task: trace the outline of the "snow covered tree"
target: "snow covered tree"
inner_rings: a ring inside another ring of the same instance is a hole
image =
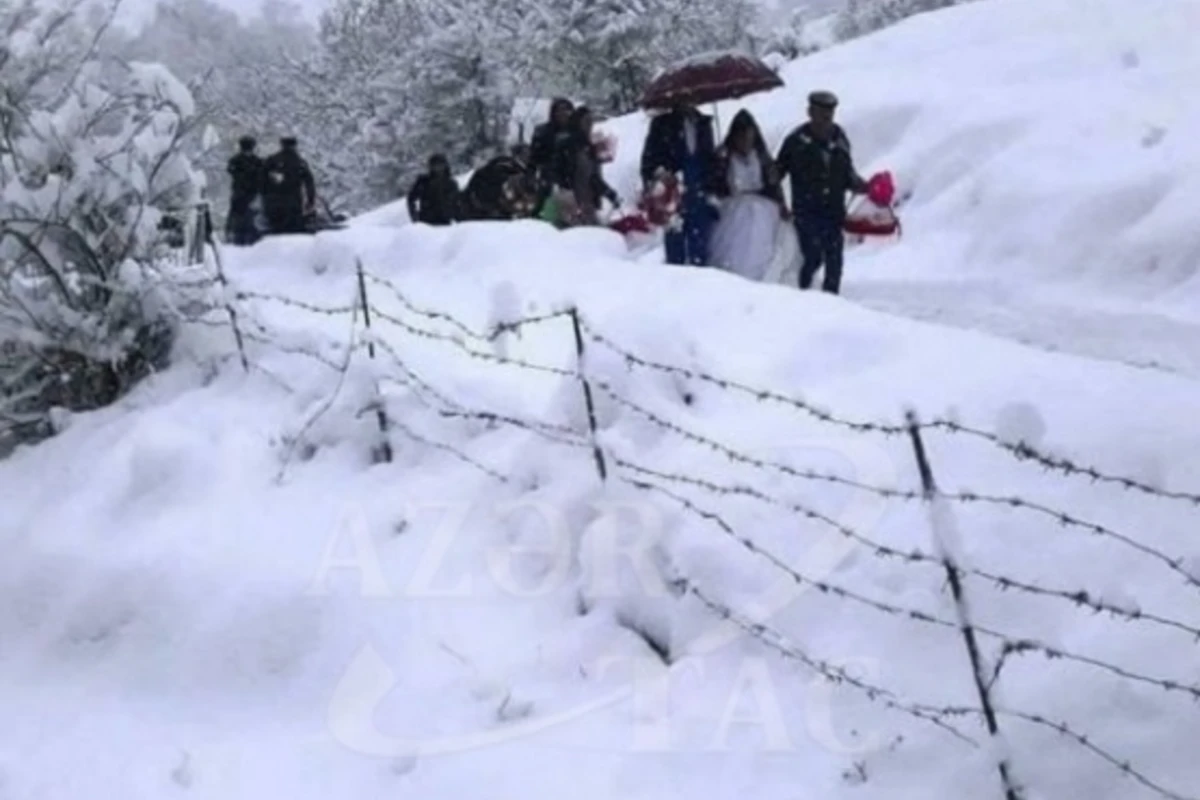
[[[162,364],[174,339],[168,300],[150,278],[162,209],[194,203],[204,181],[181,151],[195,108],[187,89],[159,64],[106,62],[96,54],[100,31],[90,27],[83,1],[21,0],[15,5],[0,6],[0,28],[6,35],[0,55],[0,250],[0,449],[51,433],[55,409],[86,410],[110,403],[150,370]]]
[[[835,33],[838,39],[843,41],[865,35],[889,26],[903,19],[922,13],[957,5],[972,0],[847,0],[847,4],[836,20]]]
[[[760,12],[751,0],[547,0],[540,45],[544,48],[545,80],[557,93],[567,94],[611,113],[625,113],[634,109],[644,87],[660,69],[678,60],[704,52],[737,48],[751,50],[755,48],[754,26]]]
[[[220,214],[225,209],[229,187],[225,164],[234,151],[234,143],[242,134],[256,135],[266,147],[271,139],[292,133],[295,120],[305,112],[293,102],[298,93],[292,90],[297,80],[290,53],[311,53],[316,47],[316,31],[304,21],[298,7],[286,0],[267,0],[257,16],[244,23],[234,12],[212,0],[160,0],[146,26],[130,41],[120,43],[112,52],[119,58],[162,63],[190,87],[196,102],[195,133],[184,142],[187,150],[208,178],[208,197]]]

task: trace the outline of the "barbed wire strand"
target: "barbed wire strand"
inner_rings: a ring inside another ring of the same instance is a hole
[[[1093,742],[1091,737],[1076,731],[1067,723],[1053,720],[1041,714],[1031,713],[1000,706],[995,710],[998,716],[1018,720],[1051,730],[1078,745],[1115,768],[1124,775],[1159,795],[1170,800],[1200,800],[1200,797],[1183,795],[1166,788],[1151,779],[1142,772],[1134,768],[1129,760],[1119,758]],[[954,706],[942,708],[931,706],[921,706],[926,712],[940,714],[944,717],[977,716],[983,714],[979,708]]]
[[[642,357],[617,344],[585,320],[580,320],[590,338],[623,358],[627,364],[709,384],[725,390],[734,390],[753,397],[761,401],[772,401],[791,407],[825,423],[861,433],[875,433],[887,436],[900,436],[906,433],[905,426],[866,421],[858,421],[842,418],[826,410],[805,401],[773,391],[750,386],[731,379],[717,377],[699,370],[666,364]]]
[[[852,686],[870,700],[893,710],[912,716],[937,727],[968,744],[978,748],[978,742],[946,722],[944,718],[927,710],[919,705],[906,703],[892,691],[869,683],[850,674],[847,669],[807,654],[765,624],[752,621],[710,597],[690,580],[681,579],[683,590],[693,596],[713,614],[719,618],[729,622],[759,641],[787,658],[797,661],[835,684]]]
[[[1115,485],[1123,489],[1162,499],[1177,500],[1200,506],[1200,494],[1181,491],[1164,490],[1132,478],[1105,473],[1092,466],[1079,464],[1068,458],[1047,453],[1026,442],[1011,442],[996,434],[945,419],[936,419],[923,424],[924,429],[939,429],[956,434],[973,437],[987,442],[1013,456],[1018,460],[1036,463],[1049,471],[1086,478],[1095,483]]]
[[[533,363],[524,360],[505,357],[473,349],[455,337],[430,331],[410,324],[393,315],[376,309],[377,316],[415,336],[426,339],[447,342],[472,358],[495,364],[499,364],[556,376],[573,378],[578,375],[572,370]]]
[[[309,418],[295,435],[289,438],[288,446],[275,481],[278,484],[282,482],[291,463],[296,447],[306,436],[319,419],[330,410],[341,393],[350,370],[357,349],[354,344],[358,318],[357,311],[351,311],[350,326],[344,360],[338,372],[336,383],[332,391]]]
[[[498,323],[490,333],[477,332],[451,314],[420,307],[406,296],[393,282],[365,271],[367,279],[387,288],[405,308],[409,312],[427,319],[444,322],[468,337],[479,341],[492,342],[504,333],[514,333],[525,327],[542,324],[553,320],[566,318],[570,312],[566,310],[554,311],[539,315],[523,317]]]
[[[714,495],[747,497],[796,514],[826,526],[866,548],[878,558],[926,565],[941,570],[945,567],[938,558],[917,548],[901,550],[879,542],[807,506],[773,497],[751,487],[743,485],[727,486],[689,475],[670,473],[640,465],[617,456],[611,457],[618,466],[648,477],[688,485]],[[1097,613],[1106,613],[1130,622],[1144,622],[1171,628],[1183,632],[1200,641],[1200,627],[1139,610],[1132,611],[1092,597],[1086,590],[1069,590],[1046,588],[1035,584],[972,567],[956,566],[958,575],[982,580],[1003,591],[1016,590],[1085,607]]]
[[[392,419],[390,427],[397,429],[402,433],[417,442],[437,450],[447,453],[502,483],[511,483],[512,479],[495,469],[486,465],[459,449],[446,443],[437,441],[416,432],[412,427],[401,421]],[[374,408],[365,408],[358,413],[361,415],[374,412]]]
[[[394,364],[404,375],[404,379],[395,379],[413,390],[415,395],[420,395],[418,389],[432,395],[445,406],[438,413],[448,417],[453,416],[475,419],[496,424],[504,424],[542,434],[548,438],[554,436],[577,437],[582,435],[570,427],[535,421],[524,420],[495,412],[471,410],[451,398],[418,375],[404,360],[392,345],[384,340],[379,339],[375,342],[392,360]]]
[[[625,398],[606,381],[592,378],[592,383],[609,397],[614,403],[686,440],[714,451],[731,460],[757,469],[773,471],[802,480],[835,484],[875,494],[882,497],[910,501],[920,501],[918,492],[876,486],[831,474],[750,456],[711,438],[687,429]],[[991,496],[973,492],[943,492],[938,496],[950,501],[1001,506],[1020,510],[1048,518],[1065,527],[1112,539],[1158,561],[1193,586],[1200,589],[1200,581],[1181,566],[1182,559],[1172,557],[1115,530],[1050,507],[1016,497]]]
[[[750,386],[731,379],[718,377],[699,370],[666,364],[641,357],[622,347],[583,320],[590,338],[619,355],[629,364],[710,384],[725,390],[734,390],[763,401],[771,401],[788,406],[824,423],[861,433],[872,433],[887,436],[905,435],[907,428],[901,425],[844,418],[808,402],[774,391]],[[962,424],[946,418],[936,418],[921,424],[921,430],[938,430],[980,439],[1023,461],[1035,462],[1049,470],[1087,478],[1095,482],[1117,485],[1122,488],[1165,499],[1181,500],[1200,506],[1200,494],[1160,489],[1128,477],[1109,474],[1091,466],[1077,464],[1068,458],[1050,455],[1025,442],[1011,442],[997,434]]]
[[[721,515],[701,508],[692,501],[654,483],[641,481],[641,488],[664,495],[694,514],[712,524],[751,553],[762,558],[788,576],[800,586],[810,586],[823,593],[856,603],[882,613],[956,631],[960,630],[957,623],[943,619],[923,610],[895,606],[823,580],[810,578],[798,572],[776,555],[739,533]],[[1145,675],[1098,659],[1044,644],[1025,637],[1014,637],[990,628],[976,625],[975,630],[984,636],[1004,642],[1021,642],[1021,654],[1032,653],[1051,661],[1060,660],[1077,663],[1130,681],[1155,687],[1166,692],[1183,694],[1200,701],[1200,688],[1174,680]]]

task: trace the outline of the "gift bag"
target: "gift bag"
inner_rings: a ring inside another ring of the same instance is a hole
[[[849,210],[843,225],[844,231],[849,234],[863,237],[870,236],[890,236],[899,233],[901,228],[899,220],[890,206],[879,205],[868,198],[863,198]]]

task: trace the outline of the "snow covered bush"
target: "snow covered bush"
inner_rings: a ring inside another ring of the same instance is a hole
[[[96,42],[103,29],[82,2],[21,1],[0,7],[0,28],[7,35],[0,56],[0,250],[0,453],[20,441],[35,441],[53,431],[52,418],[58,409],[87,410],[111,403],[148,372],[164,363],[174,337],[167,295],[153,275],[163,209],[194,203],[203,182],[179,147],[194,111],[191,95],[168,71],[156,64],[108,62],[97,55]]]

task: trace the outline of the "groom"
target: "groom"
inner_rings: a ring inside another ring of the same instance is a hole
[[[646,138],[641,159],[641,177],[647,192],[664,173],[681,176],[684,190],[681,202],[682,229],[669,229],[664,236],[667,263],[675,265],[706,265],[709,259],[709,236],[718,212],[708,197],[715,157],[715,135],[711,117],[701,114],[695,107],[680,103],[668,112],[653,119]]]

